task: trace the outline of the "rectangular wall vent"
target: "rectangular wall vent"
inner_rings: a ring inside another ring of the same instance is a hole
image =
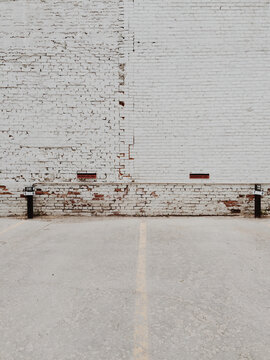
[[[190,173],[189,177],[191,178],[189,179],[209,179],[210,177],[209,173]]]
[[[97,174],[93,172],[89,173],[85,172],[78,172],[77,174],[77,178],[80,179],[95,179],[97,178]]]

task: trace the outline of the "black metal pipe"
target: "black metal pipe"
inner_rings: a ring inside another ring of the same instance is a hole
[[[33,217],[33,196],[31,195],[26,196],[27,198],[27,215],[28,219],[32,219]]]

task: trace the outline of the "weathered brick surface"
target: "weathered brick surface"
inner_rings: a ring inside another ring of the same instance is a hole
[[[121,31],[121,0],[105,0],[81,1],[69,0],[61,1],[21,0],[0,2],[0,73],[1,83],[0,88],[1,110],[0,140],[1,146],[1,181],[18,181],[27,182],[64,180],[75,181],[77,171],[98,171],[98,180],[115,181],[118,175],[116,169],[118,165],[119,135],[119,47]]]
[[[213,184],[142,184],[128,183],[74,184],[37,184],[34,200],[35,215],[69,215],[73,214],[92,215],[132,215],[136,216],[181,215],[248,215],[254,212],[253,186],[242,184],[235,185]],[[4,206],[0,207],[0,215],[26,215],[26,200],[19,195],[19,189],[12,196],[1,198]],[[262,208],[265,215],[270,213],[270,187],[264,184],[263,188],[265,193],[262,199]]]
[[[270,109],[269,105],[270,91],[268,75],[270,69],[269,46],[270,19],[268,1],[234,0],[177,1],[167,0],[65,0],[20,0],[0,2],[0,215],[26,214],[26,202],[21,190],[26,186],[36,183],[35,212],[49,214],[142,215],[231,215],[252,213],[254,200],[252,193],[254,183],[270,183]],[[77,172],[97,173],[97,178],[78,182]],[[269,185],[264,185],[263,211],[269,211]],[[210,179],[189,179],[190,173],[210,173]]]

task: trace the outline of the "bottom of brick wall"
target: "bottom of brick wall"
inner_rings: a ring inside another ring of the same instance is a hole
[[[109,216],[113,215],[132,216],[176,216],[224,215],[252,215],[254,211],[254,198],[253,193],[254,185],[224,184],[139,184],[133,183],[125,184],[121,183],[117,184],[67,184],[37,185],[34,200],[34,215],[98,215]],[[26,201],[22,196],[23,183],[18,189],[18,184],[14,185],[0,185],[0,216],[26,215]],[[270,184],[263,185],[264,195],[262,199],[262,211],[264,215],[270,214]]]

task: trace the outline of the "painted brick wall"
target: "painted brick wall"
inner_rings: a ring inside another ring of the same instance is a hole
[[[18,181],[27,182],[64,180],[69,181],[76,180],[76,171],[96,170],[100,180],[113,181],[117,180],[117,173],[119,146],[119,106],[118,101],[119,73],[119,45],[121,41],[121,0],[101,0],[83,1],[68,0],[62,1],[20,0],[0,2],[0,69],[1,85],[0,89],[1,105],[1,180],[6,181]]]
[[[0,1],[0,215],[23,215],[26,210],[26,202],[22,195],[23,187],[36,183],[35,214],[154,215],[222,215],[247,214],[253,211],[252,189],[255,182],[264,184],[265,194],[263,208],[265,214],[269,212],[270,164],[270,131],[269,40],[270,14],[268,1],[232,0],[175,1],[171,0],[68,0],[64,1],[48,0]],[[97,179],[78,182],[76,175],[78,171],[97,172]],[[210,180],[189,180],[190,172],[210,172]]]
[[[269,45],[270,23],[270,6],[268,0],[222,0],[184,1],[161,0],[135,0],[129,11],[129,30],[133,35],[133,49],[130,53],[126,82],[128,91],[126,102],[127,122],[128,133],[134,136],[131,148],[131,156],[135,160],[126,161],[135,180],[145,182],[189,182],[189,172],[203,172],[210,173],[210,180],[216,183],[233,182],[268,182],[270,178],[270,128],[269,124],[270,112],[269,100],[270,96],[269,74],[270,70]]]

